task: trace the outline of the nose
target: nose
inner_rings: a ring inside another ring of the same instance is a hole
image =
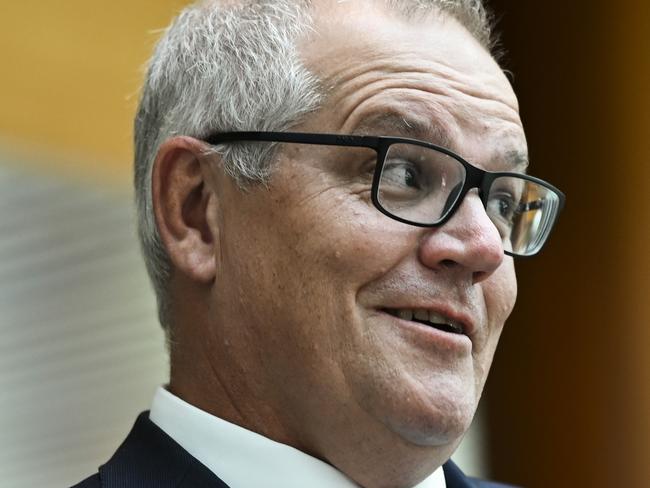
[[[433,269],[457,268],[471,273],[473,283],[478,283],[486,279],[500,266],[504,259],[504,249],[502,239],[496,227],[489,218],[476,191],[468,193],[452,218],[441,227],[430,229],[424,234],[419,246],[419,259],[426,266]]]

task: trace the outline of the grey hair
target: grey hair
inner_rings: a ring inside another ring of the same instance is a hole
[[[495,51],[498,47],[498,39],[493,32],[494,20],[492,14],[485,6],[483,0],[384,0],[388,7],[408,17],[412,17],[421,12],[425,13],[437,10],[454,18],[469,31],[472,35],[486,50],[494,55],[500,55]]]
[[[203,0],[184,9],[166,30],[156,47],[148,67],[134,126],[135,160],[135,189],[139,237],[147,269],[157,297],[159,320],[168,333],[171,320],[168,287],[173,268],[157,228],[153,210],[151,176],[156,155],[162,143],[170,137],[181,135],[203,138],[212,132],[245,130],[282,131],[298,123],[308,114],[318,109],[325,95],[317,77],[306,68],[300,58],[297,43],[313,27],[310,12],[311,0]],[[480,0],[378,0],[405,16],[411,17],[420,12],[437,10],[455,17],[487,50],[492,51],[491,19]],[[263,182],[270,175],[272,155],[267,145],[231,144],[216,148],[221,156],[224,170],[242,186],[248,183]]]
[[[200,2],[185,9],[166,31],[157,46],[150,62],[135,122],[135,186],[139,236],[148,272],[156,292],[160,322],[166,329],[169,324],[169,301],[167,295],[167,285],[172,273],[172,265],[160,237],[153,214],[151,179],[153,164],[159,147],[167,139],[176,135],[185,135],[201,138],[214,131],[261,130],[283,130],[315,108],[319,101],[316,79],[301,64],[295,42],[310,24],[303,3],[289,0],[275,1],[264,0],[241,2]],[[260,145],[227,145],[221,150],[224,169],[239,182],[260,181],[268,176],[268,158],[260,150]]]

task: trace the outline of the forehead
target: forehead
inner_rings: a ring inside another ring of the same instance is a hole
[[[326,121],[318,120],[319,128],[343,132],[363,132],[371,119],[383,120],[387,114],[405,120],[405,126],[430,127],[433,135],[442,133],[466,151],[469,136],[488,138],[497,146],[492,149],[503,152],[525,152],[525,139],[519,115],[517,99],[505,75],[489,53],[454,19],[435,11],[411,20],[385,9],[380,2],[350,0],[345,2],[327,1],[317,3],[314,9],[314,32],[301,44],[301,52],[307,66],[318,75],[327,93],[327,99],[323,112],[327,117]]]

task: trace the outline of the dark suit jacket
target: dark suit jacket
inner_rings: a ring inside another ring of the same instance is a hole
[[[132,430],[112,458],[99,468],[99,472],[76,485],[72,488],[230,488],[207,468],[193,457],[149,419],[148,412],[143,412],[138,418]],[[506,485],[485,482],[466,477],[455,464],[450,461],[443,466],[447,488],[506,488]]]

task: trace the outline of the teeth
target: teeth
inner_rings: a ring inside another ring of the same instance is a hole
[[[463,333],[463,327],[459,324],[436,312],[422,309],[400,309],[395,311],[392,313],[401,319],[410,321],[414,320],[425,321],[434,324],[442,324],[446,325],[456,333],[461,334]]]
[[[445,324],[449,323],[449,320],[443,316],[433,311],[428,312],[428,316],[427,320],[428,320],[433,323]]]
[[[429,321],[429,314],[426,310],[420,309],[419,309],[415,311],[414,317],[418,320]]]
[[[413,320],[414,315],[412,310],[406,310],[402,309],[398,311],[398,315],[401,319],[410,321]]]

